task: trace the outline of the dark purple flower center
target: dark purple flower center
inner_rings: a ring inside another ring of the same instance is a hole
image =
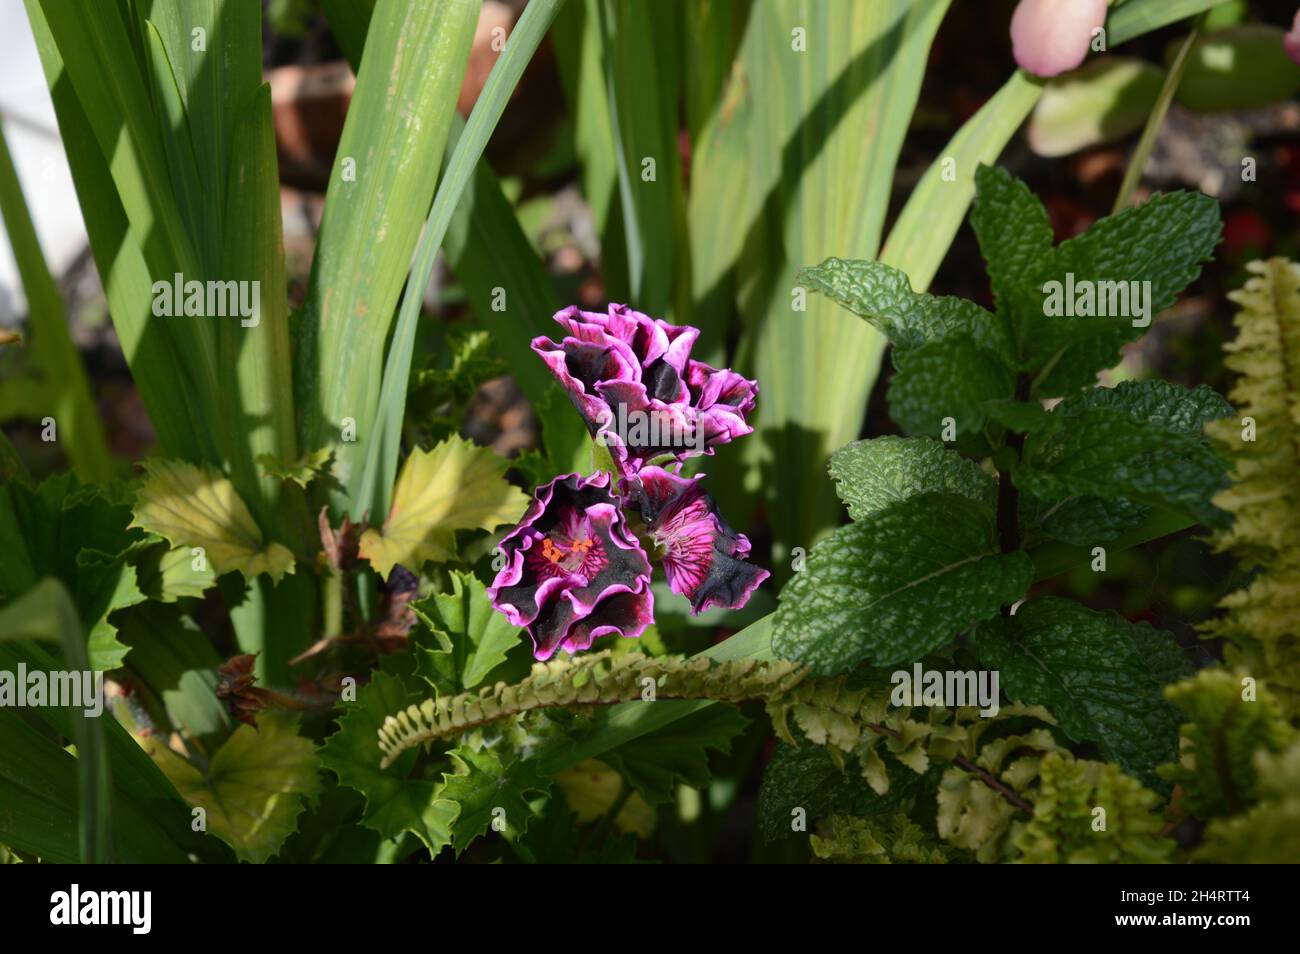
[[[571,510],[548,535],[541,536],[539,545],[528,552],[527,558],[531,569],[544,579],[565,575],[580,577],[584,585],[592,580],[608,563],[603,544],[586,517]]]

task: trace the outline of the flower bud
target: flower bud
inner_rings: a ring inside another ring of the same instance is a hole
[[[1011,29],[1014,56],[1018,66],[1040,77],[1052,77],[1079,67],[1086,57],[1096,29],[1104,25],[1107,12],[1107,0],[1021,0],[1012,18]]]
[[[1284,49],[1288,57],[1293,61],[1300,65],[1300,10],[1297,10],[1291,31],[1284,36],[1283,43]]]

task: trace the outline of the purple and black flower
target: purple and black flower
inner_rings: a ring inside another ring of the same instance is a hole
[[[757,586],[770,575],[767,571],[745,561],[751,545],[745,536],[734,531],[719,514],[714,499],[699,485],[703,475],[684,479],[656,466],[647,466],[629,482],[628,496],[639,507],[648,535],[661,555],[671,591],[690,599],[693,616],[712,606],[736,609],[744,606]]]
[[[577,474],[563,475],[537,489],[533,501],[519,524],[499,545],[507,560],[487,591],[493,603],[514,625],[526,627],[533,641],[535,658],[545,660],[561,648],[571,653],[587,649],[597,637],[616,632],[625,637],[639,637],[652,620],[653,598],[650,589],[650,569],[644,550],[630,530],[610,490],[611,476],[603,472],[587,479]]]
[[[570,396],[594,438],[606,444],[622,482],[615,496],[611,474],[564,475],[537,489],[523,520],[499,545],[507,561],[487,591],[494,605],[514,624],[528,629],[537,659],[548,659],[558,649],[579,652],[605,634],[639,637],[652,620],[649,559],[622,508],[640,512],[639,530],[664,566],[671,590],[689,599],[693,615],[712,607],[742,608],[769,572],[746,562],[751,543],[724,522],[712,497],[700,485],[701,477],[683,478],[650,462],[665,456],[679,462],[753,431],[745,419],[755,406],[758,384],[729,369],[719,370],[689,357],[699,329],[675,326],[620,305],[610,305],[606,315],[569,308],[554,317],[567,333],[560,344],[540,336],[531,343]]]
[[[745,419],[756,403],[757,384],[730,370],[719,370],[689,357],[699,333],[694,327],[671,325],[621,305],[610,304],[607,315],[571,307],[556,314],[555,320],[568,332],[559,344],[543,336],[533,340],[532,346],[560,382],[583,417],[591,434],[603,438],[622,476],[629,477],[654,459],[667,455],[679,461],[700,454],[711,454],[716,446],[753,431]]]

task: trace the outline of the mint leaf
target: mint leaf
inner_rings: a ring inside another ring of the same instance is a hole
[[[1032,282],[1053,250],[1053,231],[1045,208],[1026,184],[1003,169],[980,164],[975,177],[977,193],[970,217],[987,269],[1000,313],[1010,311],[1017,303],[1017,289]]]
[[[525,832],[534,815],[526,797],[530,793],[546,794],[550,787],[550,780],[540,774],[531,760],[517,759],[505,764],[491,748],[475,751],[465,745],[449,751],[456,772],[443,775],[444,781],[436,803],[446,811],[454,811],[451,829],[453,847],[457,855],[461,854],[471,841],[484,834],[497,819],[505,826],[501,833],[512,839]]]
[[[1062,402],[1053,413],[1055,427],[1028,436],[1023,462],[1015,477],[1021,488],[1044,500],[1057,501],[1072,496],[1089,495],[1168,507],[1211,525],[1221,525],[1227,515],[1208,501],[1227,484],[1226,468],[1209,447],[1201,431],[1205,422],[1232,412],[1229,404],[1208,388],[1187,389],[1165,382],[1129,382],[1112,390],[1095,388]]]
[[[1113,388],[1092,388],[1061,403],[1056,411],[1067,416],[1093,408],[1105,407],[1123,411],[1136,421],[1174,433],[1201,438],[1206,423],[1234,415],[1234,408],[1221,394],[1206,385],[1199,385],[1192,390],[1164,380],[1122,381]]]
[[[1024,317],[1018,334],[1028,369],[1051,368],[1036,389],[1039,396],[1063,395],[1094,380],[1096,373],[1117,363],[1121,346],[1144,335],[1146,328],[1133,326],[1134,315],[1102,317],[1048,317],[1044,312],[1047,282],[1066,283],[1072,273],[1076,287],[1081,282],[1139,283],[1150,282],[1150,318],[1173,305],[1179,292],[1195,281],[1219,240],[1221,227],[1218,202],[1202,193],[1183,192],[1156,196],[1143,205],[1099,221],[1085,233],[1062,243],[1044,261],[1036,276],[1020,288],[1016,312]]]
[[[744,730],[749,721],[733,705],[712,705],[600,755],[601,759],[619,771],[651,806],[674,801],[679,781],[693,788],[707,788],[710,778],[708,750],[729,751],[732,740]]]
[[[452,593],[436,593],[410,604],[416,615],[430,630],[439,647],[433,650],[416,647],[416,673],[428,679],[440,692],[456,693],[477,687],[505,661],[510,651],[521,646],[521,630],[513,626],[492,607],[484,584],[471,574],[452,572]]]
[[[1088,495],[1068,498],[1058,504],[1050,505],[1026,494],[1022,499],[1021,517],[1023,525],[1032,526],[1047,537],[1076,546],[1092,546],[1113,540],[1141,522],[1151,510],[1148,506],[1122,498],[1110,499]]]
[[[1051,425],[1051,415],[1037,401],[1019,401],[1012,399],[1000,399],[986,402],[982,410],[989,419],[1012,432],[1026,434],[1045,429]]]
[[[1129,635],[1133,638],[1138,654],[1152,677],[1161,687],[1189,677],[1196,671],[1187,654],[1167,632],[1145,624],[1132,624],[1129,629]]]
[[[1174,656],[1182,654],[1171,634],[1126,621],[1116,613],[1097,613],[1069,599],[1043,598],[1023,604],[1014,616],[989,621],[976,629],[975,646],[982,666],[1000,671],[1001,691],[1015,701],[1046,706],[1057,719],[1062,730],[1075,742],[1097,742],[1104,757],[1151,785],[1161,785],[1154,768],[1177,757],[1178,745],[1178,711],[1164,698],[1162,677],[1174,669]]]
[[[967,336],[984,349],[1009,358],[1012,354],[1010,340],[1005,328],[996,316],[969,300],[953,297],[939,297],[914,292],[906,274],[881,262],[830,258],[817,266],[801,269],[796,280],[809,289],[823,294],[865,320],[882,333],[900,350],[908,350],[952,336]]]
[[[842,527],[810,550],[805,568],[784,587],[775,617],[773,648],[778,657],[802,661],[820,675],[835,675],[864,660],[878,666],[918,659],[1024,595],[1032,576],[1032,563],[1024,552],[999,553],[994,515],[988,507],[959,495],[930,493],[915,496],[875,513],[870,521]]]
[[[419,755],[417,748],[405,753],[386,769],[379,768],[378,730],[386,717],[420,701],[422,696],[409,690],[401,678],[384,672],[376,672],[371,682],[359,691],[356,702],[348,704],[335,733],[328,738],[319,752],[321,763],[337,775],[339,783],[363,793],[367,802],[360,824],[377,831],[386,839],[396,838],[407,830],[416,835],[434,856],[452,840],[451,823],[455,816],[455,804],[436,801],[439,786],[430,780],[408,777]]]
[[[826,747],[810,744],[795,747],[780,743],[764,772],[759,798],[759,826],[765,840],[773,842],[796,833],[792,826],[796,809],[803,809],[808,832],[812,830],[812,821],[835,814],[869,816],[906,809],[922,793],[936,784],[939,771],[938,763],[924,776],[903,767],[887,752],[881,754],[887,764],[891,787],[885,795],[878,795],[863,779],[856,758],[847,757],[843,768],[836,765]]]
[[[898,370],[890,382],[888,397],[892,417],[907,433],[939,437],[943,430],[945,417],[955,420],[957,434],[978,431],[986,420],[986,403],[1012,397],[1015,389],[1015,375],[997,354],[979,346],[968,336],[949,336],[895,356]]]
[[[886,436],[847,444],[831,455],[827,469],[836,483],[836,489],[854,521],[860,521],[892,504],[925,492],[940,492],[956,494],[984,504],[992,510],[996,496],[996,483],[975,462],[963,457],[934,439]]]

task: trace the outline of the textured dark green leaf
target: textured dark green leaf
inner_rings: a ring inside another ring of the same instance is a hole
[[[1069,599],[1045,598],[1023,604],[1014,616],[990,621],[977,628],[975,642],[982,666],[1000,671],[1001,691],[1015,701],[1046,706],[1056,717],[1062,730],[1076,742],[1097,742],[1104,757],[1151,785],[1159,785],[1154,768],[1178,756],[1178,712],[1163,696],[1162,677],[1176,670],[1175,654],[1181,653],[1172,635],[1141,624],[1134,624],[1113,613],[1097,613]]]
[[[329,737],[319,751],[321,763],[337,775],[340,783],[361,792],[366,798],[366,808],[360,824],[378,831],[386,839],[397,838],[404,830],[414,833],[434,855],[451,842],[455,805],[437,800],[439,786],[429,780],[407,777],[420,753],[413,748],[386,769],[381,769],[378,731],[386,717],[420,701],[420,695],[409,691],[401,678],[379,671],[369,684],[360,690],[356,702],[348,705],[335,733]]]
[[[451,573],[452,593],[435,593],[410,605],[416,614],[432,632],[439,648],[418,650],[417,673],[427,678],[440,691],[453,693],[475,688],[505,661],[510,650],[521,646],[521,632],[492,607],[483,583],[469,573]]]
[[[1058,405],[1056,411],[1066,416],[1081,413],[1091,408],[1105,407],[1123,411],[1137,422],[1188,436],[1201,437],[1206,422],[1232,416],[1234,412],[1232,405],[1219,393],[1204,384],[1191,389],[1164,380],[1123,381],[1113,388],[1092,388]]]
[[[1013,432],[1026,434],[1045,429],[1051,425],[1051,416],[1037,401],[1019,401],[1012,399],[1001,399],[985,403],[982,411],[989,419]]]
[[[885,795],[878,795],[861,776],[856,759],[848,757],[844,768],[837,766],[824,746],[807,744],[796,747],[781,743],[765,770],[759,796],[759,827],[767,842],[791,836],[795,809],[803,808],[808,832],[814,820],[836,814],[867,816],[905,809],[913,799],[937,780],[937,770],[921,775],[896,763],[891,755],[884,753],[883,757],[889,766],[890,789]]]
[[[957,434],[980,430],[986,419],[988,403],[1012,397],[1016,382],[1011,369],[993,352],[979,346],[969,337],[953,335],[896,355],[898,370],[890,382],[888,397],[892,417],[908,433],[938,436],[943,432],[945,418],[954,418]]]
[[[635,739],[602,755],[602,760],[618,770],[651,806],[673,802],[679,781],[695,788],[707,787],[710,779],[708,750],[729,751],[731,742],[749,722],[733,705],[715,705]]]
[[[1156,196],[1146,203],[1097,222],[1090,230],[1059,245],[1032,280],[1020,289],[1025,298],[1017,307],[1029,321],[1018,333],[1028,368],[1036,370],[1050,364],[1051,369],[1037,387],[1040,396],[1062,395],[1091,381],[1097,372],[1116,364],[1121,346],[1144,335],[1146,328],[1132,325],[1132,317],[1047,317],[1044,312],[1047,282],[1064,282],[1070,272],[1078,282],[1151,282],[1151,317],[1175,304],[1177,294],[1194,281],[1219,240],[1221,229],[1219,206],[1215,200],[1200,193],[1182,192]]]
[[[81,485],[70,472],[47,479],[35,489],[16,481],[0,492],[0,541],[4,542],[6,555],[0,563],[11,571],[0,583],[0,592],[16,595],[41,576],[55,576],[67,585],[86,630],[92,668],[103,670],[120,666],[128,648],[116,639],[117,628],[109,622],[109,613],[142,602],[134,567],[127,562],[132,547],[146,538],[139,529],[128,529],[132,513],[116,486]]]
[[[610,830],[598,844],[591,844],[591,828],[583,824],[562,798],[550,798],[530,826],[524,839],[513,844],[512,848],[521,859],[530,864],[636,864],[637,839],[634,833],[619,835]]]
[[[961,495],[992,508],[996,497],[996,483],[973,461],[965,458],[936,441],[925,438],[904,438],[892,435],[850,443],[832,454],[828,466],[829,472],[836,482],[837,492],[855,521],[864,520],[879,510],[920,493],[939,492]]]
[[[1015,290],[1032,281],[1053,249],[1053,233],[1046,209],[1026,184],[999,167],[980,165],[975,174],[977,193],[970,220],[977,237],[1000,312],[1013,307],[1019,299]]]
[[[914,292],[906,274],[881,262],[830,258],[817,266],[801,269],[796,280],[806,288],[823,294],[865,320],[891,340],[896,348],[907,350],[952,336],[966,336],[993,353],[1010,355],[1010,343],[1003,326],[996,316],[969,300],[955,297],[939,297]]]
[[[1232,413],[1229,404],[1205,386],[1190,391],[1168,382],[1127,382],[1114,389],[1093,389],[1062,402],[1052,414],[1057,425],[1027,438],[1023,468],[1017,472],[1017,483],[1044,501],[1059,501],[1071,496],[1089,495],[1169,507],[1212,525],[1221,523],[1225,516],[1209,499],[1227,484],[1226,470],[1200,432],[1205,422]]]
[[[1047,505],[1026,494],[1022,499],[1022,524],[1037,529],[1049,538],[1078,546],[1092,546],[1116,539],[1127,530],[1137,525],[1150,511],[1150,507],[1122,498],[1110,499],[1088,495],[1068,498],[1057,505]]]
[[[530,793],[546,794],[552,782],[537,771],[534,761],[518,759],[505,765],[492,749],[476,751],[463,745],[449,752],[457,771],[445,774],[437,804],[445,810],[454,810],[451,831],[454,849],[459,855],[471,841],[483,835],[498,819],[505,827],[501,833],[513,838],[525,832],[533,816],[527,800]]]
[[[1145,624],[1129,625],[1129,632],[1139,655],[1151,676],[1162,686],[1167,685],[1188,677],[1194,673],[1195,668],[1187,654],[1167,632]]]
[[[915,660],[1023,596],[1032,575],[1032,563],[1023,552],[999,553],[994,515],[985,505],[953,494],[921,494],[877,512],[869,521],[842,527],[810,550],[805,568],[783,589],[775,619],[774,651],[778,657],[799,660],[823,676],[839,673],[864,660],[880,666]]]

